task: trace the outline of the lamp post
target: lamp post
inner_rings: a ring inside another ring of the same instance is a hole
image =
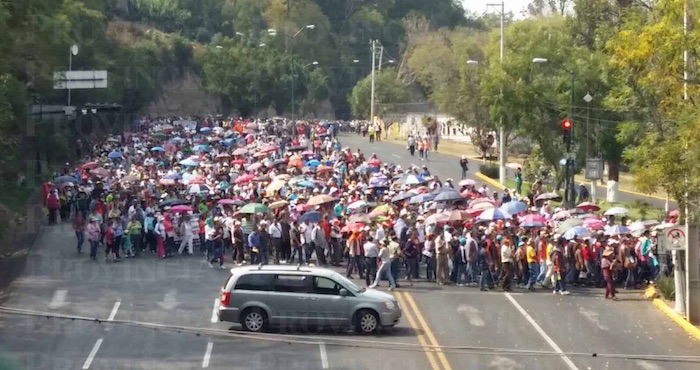
[[[572,125],[570,129],[569,139],[567,140],[566,147],[567,155],[566,164],[565,187],[566,185],[565,197],[565,201],[569,209],[573,208],[575,204],[574,177],[573,164],[573,160],[570,155],[574,132],[574,125]],[[532,63],[549,63],[566,72],[570,75],[571,81],[570,101],[569,114],[569,119],[573,120],[574,101],[575,93],[575,74],[573,71],[566,68],[562,65],[551,61],[545,58],[533,58]]]
[[[285,54],[288,52],[291,46],[289,41],[294,40],[305,30],[311,30],[315,29],[315,24],[307,24],[299,29],[293,34],[285,34]],[[291,63],[290,67],[291,71],[291,82],[292,88],[291,95],[291,105],[292,107],[291,118],[294,123],[295,119],[295,76],[294,63]],[[277,30],[272,28],[267,30],[268,34],[271,36],[276,36]]]
[[[77,44],[73,44],[69,49],[69,72],[73,71],[72,70],[72,60],[73,56],[77,56],[79,51],[79,48]],[[71,93],[70,84],[68,84],[68,89],[67,93],[68,93],[67,101],[67,105],[70,106],[71,104]]]
[[[499,181],[501,185],[506,185],[506,158],[507,156],[505,142],[505,132],[503,119],[503,115],[501,112],[499,119]],[[504,3],[503,1],[499,4],[487,4],[488,7],[495,7],[499,8],[500,20],[500,55],[499,60],[502,65],[504,58],[504,22],[505,14]],[[502,98],[502,87],[501,89],[501,100]]]

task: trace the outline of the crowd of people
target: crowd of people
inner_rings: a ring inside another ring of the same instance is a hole
[[[462,161],[463,176],[459,182],[431,174],[427,166],[404,168],[340,144],[337,127],[323,122],[293,122],[282,119],[260,121],[208,118],[195,120],[143,120],[130,132],[112,136],[93,144],[91,152],[78,166],[66,166],[62,173],[44,185],[49,223],[72,222],[80,254],[87,238],[90,259],[97,260],[102,250],[106,262],[118,262],[125,258],[142,258],[149,253],[163,259],[179,255],[204,255],[212,268],[248,264],[313,264],[344,269],[347,276],[362,278],[371,289],[388,280],[390,289],[415,280],[509,291],[515,286],[531,290],[550,288],[555,294],[568,294],[569,285],[606,287],[606,298],[615,299],[616,285],[632,290],[655,280],[666,257],[657,254],[655,230],[659,223],[651,220],[628,222],[625,209],[613,208],[601,215],[599,206],[587,201],[570,210],[553,206],[561,198],[555,193],[540,193],[525,197],[516,192],[495,192],[467,178],[467,158]]]

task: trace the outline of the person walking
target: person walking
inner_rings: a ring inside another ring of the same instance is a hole
[[[223,235],[224,233],[223,226],[220,219],[216,216],[214,219],[214,234],[212,237],[212,251],[210,257],[209,264],[210,268],[214,268],[213,262],[218,262],[221,269],[225,269],[224,262],[224,254]]]
[[[232,260],[236,261],[237,266],[241,266],[243,264],[245,255],[244,248],[245,243],[244,236],[241,226],[241,221],[235,220],[233,226],[232,235],[233,249],[232,256]]]
[[[439,285],[448,285],[450,280],[449,275],[449,261],[450,249],[447,244],[445,237],[444,232],[440,232],[435,239],[435,246],[437,258],[437,266],[436,270],[437,274],[437,280]]]
[[[514,257],[514,252],[511,238],[507,236],[503,237],[500,251],[501,261],[502,288],[505,293],[511,291],[511,283],[513,271]]]
[[[48,221],[49,225],[55,225],[57,222],[57,218],[58,212],[60,208],[60,198],[58,194],[58,190],[54,188],[54,189],[50,190],[45,202],[45,205],[48,210]]]
[[[323,229],[320,222],[314,224],[312,231],[312,250],[316,253],[317,265],[325,266],[327,263],[325,256],[325,252],[328,247],[328,242]]]
[[[90,221],[87,226],[88,240],[90,244],[90,257],[92,260],[96,260],[97,252],[99,245],[102,232],[99,223],[99,217],[94,215],[90,217]]]
[[[180,255],[183,254],[185,246],[187,246],[189,255],[191,255],[194,253],[193,248],[194,235],[193,230],[193,226],[189,215],[184,215],[180,225],[180,230],[181,240],[178,252]]]
[[[376,273],[375,279],[373,284],[368,287],[372,289],[376,288],[379,284],[383,275],[386,275],[388,280],[389,280],[390,286],[389,290],[391,291],[396,288],[396,283],[392,275],[391,270],[391,252],[386,241],[382,241],[382,246],[378,254],[379,264],[380,262],[379,268]]]
[[[85,231],[86,225],[85,218],[82,213],[76,213],[73,223],[73,228],[75,232],[77,239],[77,253],[81,253],[85,237]]]
[[[537,278],[539,274],[539,265],[537,257],[537,253],[536,249],[532,240],[528,240],[526,244],[526,260],[529,272],[526,288],[534,292]]]
[[[348,257],[346,272],[346,277],[352,278],[352,274],[353,270],[357,270],[360,279],[364,278],[364,270],[361,262],[362,254],[362,245],[361,234],[359,230],[355,228],[346,242],[346,248]]]
[[[610,246],[606,246],[602,254],[601,264],[601,268],[603,272],[603,276],[605,283],[606,288],[605,293],[605,298],[608,299],[617,300],[615,294],[615,290],[612,275],[618,261],[615,259],[613,250]]]
[[[493,288],[494,284],[492,277],[492,271],[494,267],[491,257],[487,249],[487,243],[481,243],[477,257],[478,265],[480,269],[481,273],[479,282],[479,286],[481,291],[486,291]]]
[[[411,282],[414,279],[419,279],[419,267],[420,247],[420,243],[417,234],[414,230],[409,230],[408,240],[404,244],[403,249],[403,253],[406,258],[406,264],[408,268],[406,279]]]
[[[518,195],[522,195],[522,187],[523,179],[522,168],[518,167],[515,174],[516,192]]]
[[[159,258],[166,258],[165,247],[165,241],[166,235],[165,228],[163,224],[164,218],[162,214],[158,213],[155,218],[156,218],[156,224],[153,230],[153,233],[155,237],[156,253]]]
[[[469,163],[467,158],[466,155],[462,155],[460,160],[459,163],[461,171],[461,178],[462,180],[466,179],[468,171],[468,163]]]
[[[416,141],[415,137],[411,134],[408,136],[407,143],[407,148],[411,156],[415,156],[416,146]]]
[[[367,240],[364,244],[363,247],[365,258],[364,264],[365,270],[365,281],[367,286],[371,286],[371,278],[376,275],[377,267],[377,259],[379,255],[379,249],[374,240],[371,236],[367,236]]]

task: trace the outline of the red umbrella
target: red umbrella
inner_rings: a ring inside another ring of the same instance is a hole
[[[273,152],[279,149],[278,148],[276,145],[270,145],[263,147],[261,150],[261,152],[266,153]]]
[[[231,164],[234,165],[238,164],[239,165],[243,165],[247,163],[247,161],[243,159],[236,159],[231,161]]]
[[[110,171],[106,169],[102,168],[95,168],[90,171],[91,174],[100,177],[109,177],[110,175]]]
[[[316,172],[318,173],[329,172],[333,171],[333,167],[328,166],[324,165],[320,165],[322,166],[317,167]]]
[[[204,176],[200,175],[194,175],[188,179],[188,184],[192,185],[197,184],[205,184],[206,182],[206,180]]]
[[[367,164],[373,166],[380,166],[382,162],[379,159],[375,158],[374,158],[367,161]]]
[[[472,217],[476,217],[480,215],[484,210],[485,209],[467,209],[466,212],[470,214]]]
[[[593,230],[602,230],[604,227],[604,223],[602,220],[595,218],[585,218],[583,222],[583,226]]]
[[[98,163],[93,161],[94,162],[88,162],[81,165],[80,164],[80,168],[83,170],[88,169],[93,169],[99,166],[99,164]]]
[[[546,219],[542,215],[536,214],[528,214],[524,216],[519,218],[520,222],[523,223],[527,222],[540,223],[546,223]]]
[[[591,211],[595,212],[600,210],[600,207],[594,203],[590,202],[584,202],[580,204],[575,207],[586,211]]]
[[[173,206],[171,209],[172,212],[190,212],[193,210],[191,206],[185,205],[175,205],[177,206]]]

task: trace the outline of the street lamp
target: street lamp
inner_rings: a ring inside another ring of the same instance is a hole
[[[302,67],[302,69],[304,69],[312,65],[314,65],[314,66],[319,64],[319,62],[318,61],[314,61]]]
[[[472,59],[468,60],[467,60],[466,64],[469,65],[480,65],[481,63],[475,60],[470,60]]]
[[[223,49],[223,46],[219,45],[214,46],[217,48],[215,49]]]
[[[355,59],[354,58],[353,63],[358,63],[361,61],[359,59]]]
[[[573,161],[571,153],[574,131],[573,125],[570,126],[569,138],[566,143],[566,151],[567,151],[565,184],[566,188],[565,195],[565,201],[569,209],[573,208],[575,204],[575,197],[573,165]],[[573,70],[568,69],[561,64],[551,61],[546,58],[534,57],[531,62],[540,64],[545,63],[549,63],[566,72],[570,75],[571,81],[570,104],[569,111],[569,121],[571,121],[573,117],[575,86],[575,74]]]
[[[77,56],[79,52],[79,48],[77,44],[73,44],[69,49],[69,72],[72,71],[72,60],[73,56]],[[71,93],[70,84],[67,84],[68,89],[68,100],[67,105],[70,106],[71,104]]]

